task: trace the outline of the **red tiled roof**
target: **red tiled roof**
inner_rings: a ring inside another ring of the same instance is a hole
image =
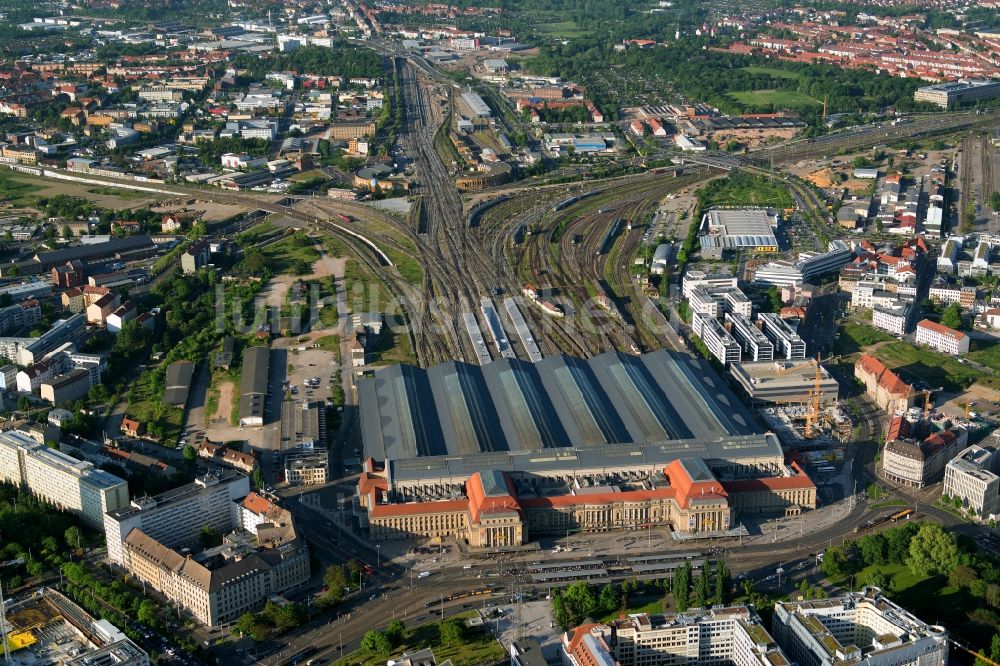
[[[937,323],[927,319],[925,319],[917,324],[918,328],[924,328],[944,336],[949,337],[956,341],[961,340],[967,335],[962,332]]]

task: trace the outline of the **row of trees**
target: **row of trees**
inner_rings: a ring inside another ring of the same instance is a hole
[[[243,635],[249,636],[253,640],[258,642],[266,640],[276,633],[283,633],[299,626],[307,620],[307,611],[301,604],[291,603],[279,605],[269,600],[259,613],[244,613],[236,622],[235,629]]]
[[[727,603],[732,586],[731,575],[725,563],[720,560],[713,571],[706,560],[696,574],[690,562],[678,569],[672,579],[639,582],[635,580],[627,580],[620,584],[609,583],[597,590],[583,580],[569,586],[563,591],[554,590],[552,602],[555,618],[560,625],[567,628],[579,625],[591,618],[598,618],[629,609],[629,598],[637,592],[671,594],[675,608],[679,611]]]

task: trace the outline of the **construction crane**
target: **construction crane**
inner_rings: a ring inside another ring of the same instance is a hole
[[[967,653],[973,657],[978,661],[984,662],[990,666],[1000,666],[998,663],[984,655],[974,651],[968,647],[965,646],[949,636],[949,641],[951,645]]]
[[[808,393],[808,403],[804,436],[807,440],[813,438],[813,424],[819,417],[819,413],[821,393],[821,357],[817,353],[814,385]]]

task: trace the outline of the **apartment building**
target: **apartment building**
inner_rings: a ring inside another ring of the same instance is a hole
[[[997,514],[1000,509],[1000,477],[993,471],[999,462],[995,449],[974,445],[963,450],[945,466],[942,497],[959,498],[965,508],[981,519],[986,520]]]
[[[712,355],[724,365],[733,362],[740,362],[742,355],[742,351],[740,345],[722,326],[717,319],[709,315],[697,313],[692,316],[692,330],[705,344]]]
[[[0,479],[19,486],[40,499],[60,509],[78,515],[82,521],[99,530],[104,525],[104,514],[128,505],[129,499],[127,483],[118,477],[96,468],[89,462],[80,461],[47,446],[21,431],[11,430],[0,434]]]
[[[223,534],[230,529],[230,503],[245,496],[250,492],[249,477],[235,470],[222,470],[205,474],[191,483],[152,497],[136,498],[129,504],[107,512],[103,521],[109,558],[114,564],[125,565],[123,542],[132,530],[138,529],[154,540],[179,546],[197,546],[202,528],[208,527]]]
[[[734,606],[691,610],[680,614],[660,615],[636,614],[609,624],[586,624],[567,632],[562,639],[563,662],[575,666],[674,666],[679,664],[729,666],[790,666],[791,662],[763,626],[755,612],[746,606]]]
[[[970,337],[966,334],[932,321],[925,319],[917,324],[915,340],[917,344],[925,344],[943,353],[951,355],[961,355],[969,352]]]
[[[865,385],[867,395],[873,399],[881,408],[891,414],[900,411],[904,411],[913,405],[914,396],[912,387],[902,380],[875,357],[866,353],[861,356],[855,365],[855,377]]]
[[[760,313],[757,320],[761,322],[763,332],[774,343],[776,356],[788,360],[800,360],[806,357],[806,345],[799,335],[782,319],[776,313]]]
[[[872,309],[872,325],[876,328],[883,330],[898,336],[905,334],[909,326],[911,307],[909,303],[895,300],[891,303],[886,305],[875,305]]]
[[[801,666],[832,666],[838,663],[863,663],[867,666],[947,666],[949,651],[947,633],[943,627],[926,624],[884,596],[878,588],[868,586],[860,591],[829,599],[776,602],[772,626],[774,636],[789,658]]]
[[[269,598],[300,587],[309,581],[309,551],[303,540],[298,538],[291,514],[254,492],[244,497],[229,501],[223,511],[225,522],[223,544],[189,555],[153,538],[137,527],[132,529],[122,543],[123,566],[136,577],[155,588],[173,602],[187,609],[200,622],[213,626],[234,621],[244,613],[258,610]]]
[[[941,281],[936,281],[930,286],[928,294],[931,299],[947,304],[958,303],[964,308],[970,307],[974,304],[977,294],[976,288],[971,286],[960,286],[954,285]]]
[[[761,362],[772,361],[774,357],[774,345],[753,323],[748,317],[741,314],[731,313],[726,313],[725,320],[729,325],[731,334],[741,345],[747,361]]]

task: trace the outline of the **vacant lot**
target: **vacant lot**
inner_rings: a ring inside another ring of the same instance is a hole
[[[836,354],[847,355],[862,351],[866,347],[882,342],[891,341],[894,337],[887,333],[867,325],[852,322],[844,325],[839,332],[840,336],[835,345]]]
[[[922,380],[933,388],[941,387],[947,391],[959,391],[963,390],[984,376],[981,372],[962,364],[954,357],[944,355],[926,348],[916,347],[907,342],[897,341],[886,344],[873,353],[889,367],[898,371],[904,381]]]

